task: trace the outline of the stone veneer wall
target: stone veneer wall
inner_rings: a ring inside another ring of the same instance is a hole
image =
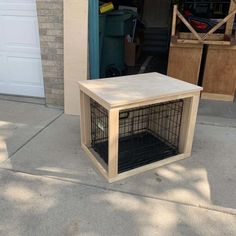
[[[64,71],[63,34],[63,0],[36,0],[38,17],[40,39],[41,51],[41,56],[42,60],[44,81],[46,100],[46,105],[60,106],[64,106]]]

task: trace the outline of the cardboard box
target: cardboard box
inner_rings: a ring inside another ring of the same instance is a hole
[[[136,61],[137,61],[141,53],[141,46],[139,41],[133,42],[128,42],[126,39],[125,42],[125,64],[128,66],[134,66],[136,65]]]

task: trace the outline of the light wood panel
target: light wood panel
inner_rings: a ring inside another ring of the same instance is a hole
[[[195,38],[195,37],[192,33],[188,32],[180,32],[178,33],[179,39],[194,40]],[[214,34],[209,35],[208,40],[220,41],[224,40],[225,35],[223,34],[216,33]],[[202,33],[198,33],[200,37],[202,37],[206,34]]]
[[[198,109],[199,103],[199,93],[198,95],[194,95],[193,97],[185,99],[184,101],[184,105],[182,119],[182,123],[180,131],[180,139],[179,148],[181,153],[183,153],[190,154],[192,150],[192,145],[195,127]]]
[[[215,100],[229,102],[233,102],[234,98],[234,95],[227,95],[221,94],[207,93],[203,92],[201,95],[201,99],[211,100]]]
[[[109,155],[108,164],[108,174],[109,178],[113,178],[117,176],[118,172],[118,150],[119,130],[119,110],[117,109],[111,109],[109,113],[109,119],[108,138],[108,157]]]
[[[91,145],[91,122],[89,122],[90,120],[91,115],[90,106],[90,99],[85,93],[81,92],[80,95],[80,105],[81,113],[80,117],[81,129],[81,139],[82,143],[83,143],[88,147],[92,146]]]
[[[227,97],[227,100],[233,100],[235,91],[236,79],[236,65],[235,67],[236,59],[236,48],[234,47],[210,46],[209,45],[207,56],[203,83],[204,91],[202,91],[208,95],[202,97],[210,97],[210,94],[213,94],[212,99],[216,98],[216,100],[226,100],[223,98]]]
[[[83,81],[79,82],[81,90],[82,90],[90,96],[91,96],[96,100],[103,103],[102,105],[107,106],[107,108],[122,107],[129,104],[136,103],[140,103],[144,101],[150,101],[156,99],[160,99],[164,97],[168,98],[175,95],[182,95],[186,93],[192,93],[201,91],[202,88],[192,84],[182,81],[157,73],[147,73],[138,75],[126,76],[106,79]]]
[[[80,99],[78,91],[77,81],[82,80],[87,80],[88,60],[88,0],[64,0],[64,77],[65,113],[68,114],[78,115],[80,113],[79,104]]]
[[[176,44],[170,46],[169,56],[168,67],[168,75],[176,78],[193,84],[197,84],[198,80],[201,62],[203,46],[201,45],[190,45],[186,44],[182,45]]]
[[[231,45],[231,41],[226,41],[214,40],[216,41],[210,40],[204,40],[204,44],[209,45]],[[196,44],[201,45],[202,43],[196,40],[186,39],[178,39],[175,41],[179,44]]]

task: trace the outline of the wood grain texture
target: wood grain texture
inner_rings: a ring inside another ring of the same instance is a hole
[[[197,41],[199,40],[183,39],[177,39],[177,43],[180,44],[196,44],[203,45],[201,44],[212,45],[231,45],[231,41],[226,41],[214,40],[216,41],[212,40],[204,40],[203,42]]]
[[[156,99],[167,98],[176,95],[182,95],[184,94],[198,92],[202,90],[202,88],[192,84],[188,83],[157,73],[148,73],[146,74],[142,74],[129,76],[125,76],[116,78],[103,79],[90,81],[83,81],[79,82],[81,91],[82,90],[90,96],[92,96],[106,107],[110,108],[119,107],[134,103],[139,103],[143,101],[151,101]]]
[[[178,37],[179,35],[179,39],[181,39],[194,40],[195,38],[195,37],[192,33],[188,32],[179,32]],[[212,40],[213,42],[213,40],[217,41],[222,40],[220,41],[224,40],[224,34],[216,33],[215,34],[209,35],[208,40]],[[200,37],[202,37],[206,34],[202,33],[198,33]]]
[[[109,118],[108,137],[108,174],[109,178],[113,178],[117,176],[118,172],[118,152],[119,132],[119,110],[117,109],[111,109],[109,113]]]
[[[199,102],[200,95],[199,94],[184,100],[184,106],[182,120],[181,128],[180,133],[180,140],[179,147],[180,153],[183,153],[190,154],[192,150],[192,146],[194,134],[195,127],[197,115],[198,110]]]
[[[171,45],[169,53],[168,70],[168,75],[173,77],[193,84],[197,84],[198,80],[201,62],[203,45],[190,45],[186,44],[182,45],[176,45],[178,44],[174,45]]]
[[[87,80],[88,62],[88,0],[64,0],[64,93],[65,113],[68,114],[77,115],[80,113],[80,109],[79,102],[80,100],[77,83],[78,80]]]
[[[80,120],[81,126],[80,124],[81,130],[81,138],[82,144],[84,144],[89,148],[91,145],[91,124],[90,119],[91,115],[90,106],[90,99],[86,94],[81,91],[80,94],[80,105],[81,111]]]
[[[203,83],[204,93],[213,94],[219,94],[223,95],[234,96],[236,81],[236,65],[235,67],[236,59],[236,51],[235,47],[209,46],[207,56]]]
[[[212,100],[224,101],[229,102],[233,102],[234,100],[234,95],[228,95],[220,94],[208,93],[202,92],[201,97],[201,99]]]
[[[172,24],[171,35],[174,36],[175,36],[176,32],[176,27],[177,13],[177,5],[174,5],[173,10]]]

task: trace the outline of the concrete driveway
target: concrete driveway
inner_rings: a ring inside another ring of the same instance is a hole
[[[96,171],[80,147],[80,141],[79,118],[75,116],[66,116],[59,110],[47,108],[41,105],[21,103],[0,100],[0,235],[127,235],[236,235],[236,108],[235,104],[211,102],[201,102],[193,150],[193,154],[191,158],[144,173],[113,184],[108,184]]]

